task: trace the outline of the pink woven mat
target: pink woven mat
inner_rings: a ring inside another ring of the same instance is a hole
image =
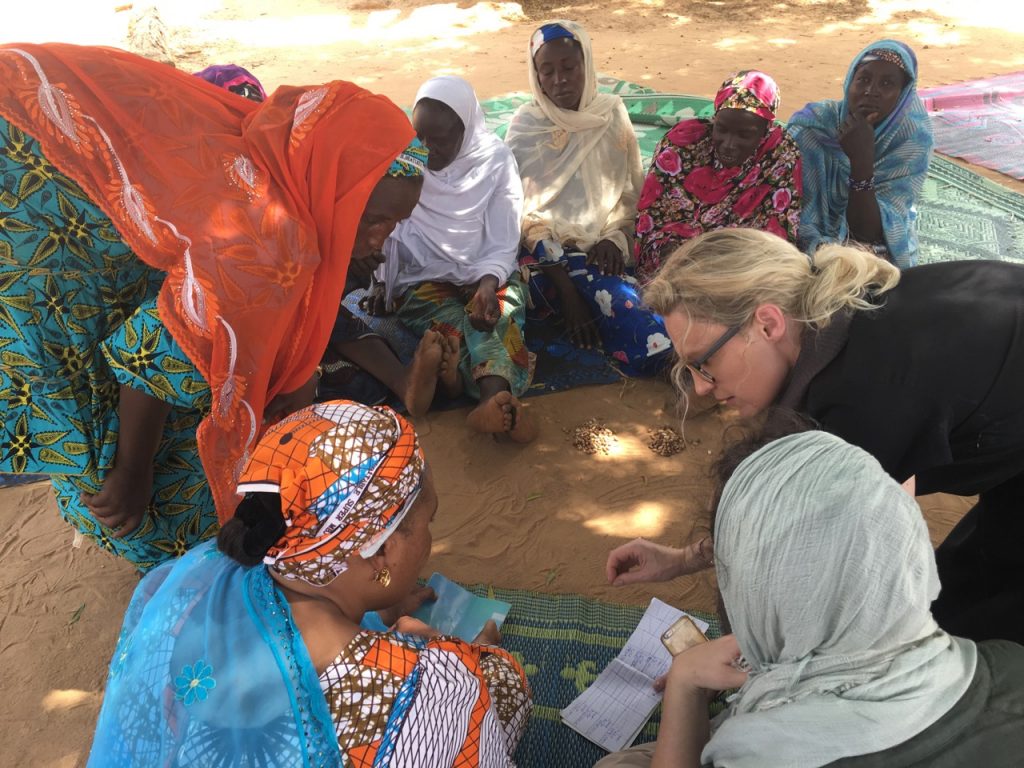
[[[918,92],[932,118],[936,150],[1003,173],[1018,179],[1024,179],[1024,71],[985,79],[923,89]]]

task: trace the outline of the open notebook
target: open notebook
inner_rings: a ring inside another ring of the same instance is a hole
[[[653,689],[655,679],[668,671],[672,658],[660,640],[661,636],[676,620],[687,614],[657,599],[652,599],[638,626],[620,652],[585,691],[560,712],[562,721],[569,727],[610,752],[624,749],[632,743],[663,697]],[[709,624],[691,616],[695,624],[705,633]]]

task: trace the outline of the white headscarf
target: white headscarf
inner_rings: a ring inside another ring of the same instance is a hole
[[[410,218],[401,222],[385,244],[385,279],[389,296],[399,296],[410,286],[429,281],[447,282],[458,285],[469,285],[488,275],[494,275],[502,286],[516,268],[523,195],[521,182],[512,152],[485,126],[483,113],[472,87],[466,80],[453,76],[442,76],[426,81],[417,93],[415,103],[427,98],[442,102],[454,111],[465,127],[462,145],[452,163],[441,171],[426,171],[420,199]]]
[[[534,101],[519,108],[511,120],[506,139],[518,162],[525,193],[523,239],[531,250],[541,240],[552,239],[564,244],[571,242],[581,251],[586,251],[603,238],[615,242],[627,257],[631,257],[631,237],[643,175],[638,143],[624,105],[618,96],[597,92],[597,80],[589,37],[580,25],[570,21],[555,21],[571,34],[582,47],[586,80],[579,109],[575,111],[560,109],[542,92],[534,60],[535,46],[533,37],[528,50],[529,81]]]
[[[704,765],[741,768],[765,765],[816,768],[844,757],[870,754],[901,744],[926,729],[952,708],[968,688],[976,667],[976,645],[938,629],[929,608],[941,589],[927,528],[917,503],[866,452],[824,432],[805,432],[772,442],[744,461],[727,482],[718,510],[715,528],[716,569],[724,603],[741,650],[753,670],[702,755]]]

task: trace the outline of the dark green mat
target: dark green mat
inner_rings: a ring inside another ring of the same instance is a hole
[[[572,595],[550,595],[518,590],[494,589],[490,593],[485,585],[467,587],[477,594],[492,596],[511,603],[512,607],[502,630],[503,647],[513,653],[524,667],[533,690],[533,715],[515,758],[519,768],[588,768],[607,753],[561,723],[559,712],[581,693],[617,654],[638,624],[646,606],[618,605]],[[655,740],[660,716],[659,710],[637,738],[637,743]],[[716,638],[720,633],[717,617],[699,612],[692,613],[710,624],[708,635]]]

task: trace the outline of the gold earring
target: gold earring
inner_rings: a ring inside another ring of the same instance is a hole
[[[385,567],[374,573],[374,581],[380,583],[383,588],[387,588],[390,585],[391,579],[389,568]]]

